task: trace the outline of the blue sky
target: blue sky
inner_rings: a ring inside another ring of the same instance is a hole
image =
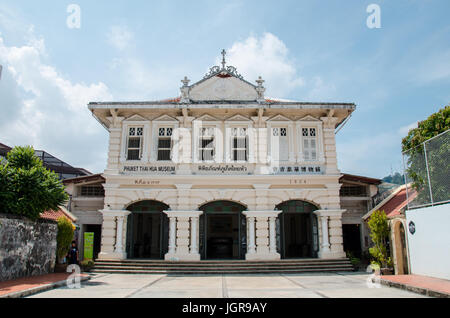
[[[401,140],[411,126],[450,103],[450,2],[446,0],[348,1],[232,1],[68,1],[0,1],[0,64],[4,66],[0,85],[0,142],[10,145],[32,144],[38,149],[43,149],[73,165],[85,167],[94,172],[102,172],[106,163],[107,133],[89,113],[86,106],[88,101],[111,100],[149,100],[178,96],[181,79],[186,75],[193,81],[200,80],[209,67],[218,62],[222,48],[228,49],[228,60],[248,81],[254,81],[260,74],[266,80],[267,96],[309,101],[355,102],[358,107],[350,120],[337,135],[338,164],[342,172],[381,177],[401,169]],[[81,11],[80,29],[71,29],[66,26],[67,6],[72,3],[79,4]],[[381,29],[369,29],[366,24],[368,4],[379,4],[381,11]]]

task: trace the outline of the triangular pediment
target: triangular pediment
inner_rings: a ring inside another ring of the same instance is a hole
[[[298,120],[299,121],[310,121],[315,122],[320,121],[320,120],[310,115],[308,115]]]
[[[136,114],[133,115],[125,119],[124,121],[128,122],[131,121],[147,121],[149,120],[145,118],[140,115]]]
[[[226,74],[225,75],[217,74],[201,81],[191,86],[189,92],[189,98],[194,101],[256,101],[257,97],[257,91],[253,85],[240,78]]]
[[[250,121],[250,119],[242,115],[238,114],[237,114],[225,120],[228,122],[235,122]]]
[[[208,114],[205,114],[195,119],[194,121],[219,121],[219,119]]]
[[[280,121],[284,122],[288,122],[292,121],[288,118],[280,114],[278,115],[277,115],[268,120],[270,122],[275,122]]]
[[[176,119],[168,115],[165,114],[153,120],[156,121],[162,121],[175,122],[179,122]]]

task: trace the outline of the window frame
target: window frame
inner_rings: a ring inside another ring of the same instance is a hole
[[[288,163],[295,163],[294,136],[294,122],[286,117],[282,115],[277,115],[267,121],[267,127],[268,149],[267,148],[268,156],[268,160],[270,165],[277,165],[281,163],[285,164]],[[274,158],[273,139],[273,128],[287,128],[288,146],[288,159],[285,161],[275,160]]]
[[[173,152],[173,139],[172,141],[173,133],[173,127],[162,125],[160,125],[157,130],[157,138],[156,149],[157,147],[156,160],[158,162],[167,162],[172,161]],[[160,155],[160,151],[166,151],[168,150],[169,152],[169,159],[159,159]],[[162,140],[169,140],[170,146],[169,144],[169,148],[165,147],[160,147],[160,141]],[[164,131],[164,135],[161,135],[161,130],[163,129]],[[168,132],[170,128],[170,136]]]
[[[249,162],[249,152],[250,144],[249,131],[248,126],[242,126],[234,125],[231,127],[230,142],[230,158],[231,162],[240,163],[245,163]],[[234,140],[238,138],[240,138],[245,140],[246,147],[244,148],[238,147],[234,147]],[[243,151],[241,150],[245,150],[245,160],[239,160],[236,158],[234,158],[234,151]],[[245,134],[243,138],[241,137],[240,133],[241,129],[245,129]],[[238,135],[234,135],[233,131],[235,130],[236,128],[237,134]]]
[[[178,159],[179,143],[178,144],[179,136],[179,121],[173,118],[168,115],[162,115],[152,121],[152,137],[151,135],[152,145],[150,155],[150,162],[155,164],[162,163],[178,163]],[[159,128],[171,128],[172,130],[171,140],[170,159],[168,160],[158,160],[159,142]]]
[[[297,156],[297,162],[311,164],[311,163],[318,164],[323,164],[325,161],[324,153],[323,128],[323,122],[309,115],[301,119],[296,122],[297,130],[297,145],[298,149]],[[315,138],[316,159],[307,158],[306,160],[305,155],[304,143],[305,139],[314,139],[310,136],[303,136],[303,129],[308,129],[308,133],[312,127],[315,129]]]
[[[191,138],[192,148],[192,163],[196,164],[209,163],[223,163],[223,132],[221,128],[224,122],[220,120],[207,114],[205,114],[197,118],[192,121],[192,134]],[[214,128],[214,160],[203,161],[199,159],[199,145],[200,135],[199,133],[201,128],[206,128],[210,127]]]
[[[128,161],[140,161],[142,160],[143,150],[144,130],[144,126],[142,125],[129,125],[127,128],[126,146],[126,150],[125,154],[127,162]],[[138,150],[138,159],[130,159],[129,157],[130,150],[133,151]],[[131,147],[130,144],[130,139],[133,139],[139,139],[139,147]],[[135,132],[132,136],[130,133],[131,129],[135,129]],[[139,129],[143,129],[140,135],[138,135],[138,131]]]
[[[122,132],[120,152],[120,163],[143,163],[148,162],[148,155],[149,141],[150,121],[145,120],[143,117],[139,116],[143,120],[127,120],[125,119],[122,123]],[[143,133],[141,137],[141,145],[140,160],[129,160],[128,158],[129,128],[133,127],[143,127]],[[129,118],[135,118],[139,115],[134,115]],[[110,132],[111,135],[114,132]]]
[[[254,137],[255,136],[254,132],[253,121],[239,114],[237,114],[225,121],[225,163],[239,163],[244,164],[255,163],[255,156],[254,152],[255,146],[256,141]],[[246,128],[247,134],[247,160],[233,160],[233,152],[232,154],[233,146],[233,141],[232,130],[235,128]]]
[[[207,125],[204,126],[201,126],[197,127],[197,135],[198,137],[196,143],[197,141],[197,157],[199,162],[207,163],[208,162],[215,162],[217,151],[217,145],[216,138],[217,140],[216,131],[217,130],[215,126]],[[211,159],[205,159],[207,160],[201,158],[202,151],[208,150],[212,149],[213,153]],[[205,139],[209,139],[207,138],[212,138],[212,144],[213,144],[212,148],[210,147],[202,147],[202,141]],[[204,129],[208,132],[207,136],[203,134],[203,128]],[[212,130],[212,134],[209,134],[209,133],[210,128]]]

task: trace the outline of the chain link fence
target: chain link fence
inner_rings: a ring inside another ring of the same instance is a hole
[[[406,184],[411,184],[411,187],[407,186],[408,205],[408,209],[411,209],[450,202],[450,129],[426,141],[420,145],[412,149],[403,152],[403,159]]]

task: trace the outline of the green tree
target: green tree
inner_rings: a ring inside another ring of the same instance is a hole
[[[59,262],[66,256],[73,238],[74,232],[74,226],[71,222],[67,217],[61,216],[57,221],[58,232],[57,233],[57,258]]]
[[[431,200],[429,189],[425,157],[424,142],[450,129],[450,104],[427,118],[427,119],[418,123],[418,127],[410,130],[408,134],[402,141],[402,150],[407,156],[407,167],[406,171],[407,175],[413,182],[413,187],[418,191],[417,204],[429,203]],[[432,190],[434,202],[444,201],[449,199],[450,188],[448,172],[450,168],[450,133],[446,133],[426,143],[426,157],[428,164],[430,179],[430,185]]]
[[[57,210],[60,205],[67,201],[68,197],[64,190],[64,187],[59,179],[57,174],[45,168],[41,160],[35,155],[32,147],[28,146],[24,147],[15,147],[7,154],[7,160],[3,160],[0,164],[0,212],[25,216],[31,219],[38,219],[41,213],[47,210]]]
[[[392,267],[392,262],[388,249],[387,244],[389,237],[390,230],[388,222],[387,217],[384,211],[377,210],[371,215],[369,219],[368,224],[370,231],[370,236],[374,245],[368,249],[374,260],[373,262],[381,267]]]

